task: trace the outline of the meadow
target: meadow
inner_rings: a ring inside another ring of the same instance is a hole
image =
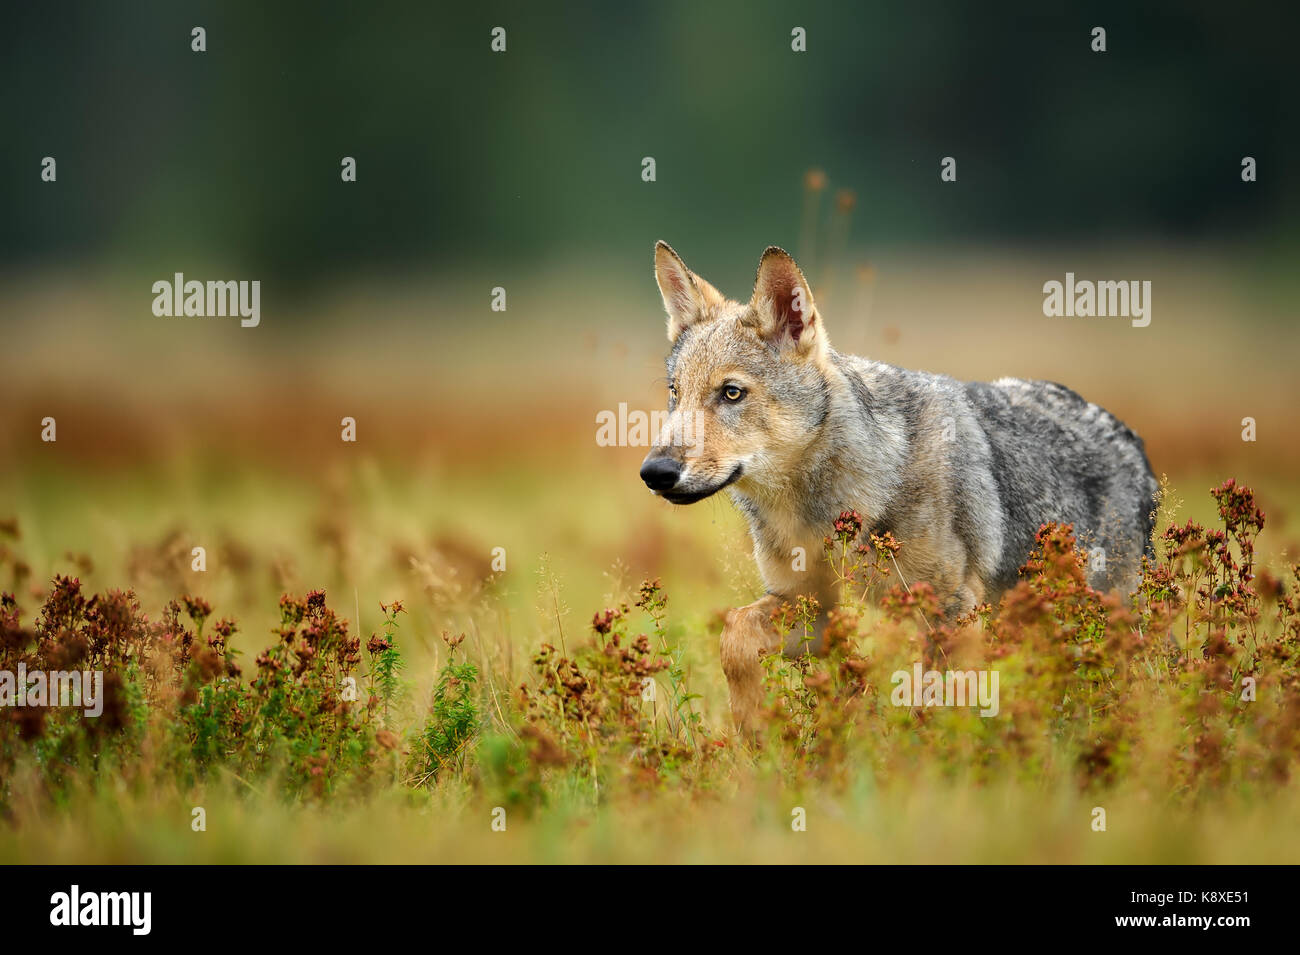
[[[1300,853],[1295,762],[1300,742],[1300,653],[1294,364],[1298,334],[1274,310],[1286,278],[1172,256],[1153,272],[1154,316],[1149,328],[1043,317],[1033,276],[1063,274],[1054,255],[877,261],[820,292],[833,345],[901,364],[977,379],[1012,374],[1060,380],[1108,407],[1145,436],[1155,471],[1167,477],[1153,563],[1135,600],[1088,591],[1064,529],[1048,529],[1018,591],[967,620],[939,622],[922,587],[860,601],[867,584],[893,589],[887,543],[828,526],[828,558],[844,569],[849,609],[836,621],[837,649],[823,661],[768,660],[769,721],[757,743],[733,735],[716,647],[723,613],[759,591],[743,521],[722,498],[679,510],[651,498],[635,476],[643,448],[601,448],[594,439],[600,410],[661,407],[663,327],[647,264],[639,297],[621,280],[568,297],[575,277],[558,269],[520,278],[502,315],[487,310],[487,276],[336,288],[311,304],[310,332],[277,330],[270,302],[258,328],[123,316],[139,282],[101,276],[60,276],[6,288],[5,299],[27,316],[8,344],[27,360],[6,372],[0,492],[3,664],[101,666],[110,676],[110,706],[98,721],[62,711],[0,713],[0,860],[7,862],[579,862],[1290,862]],[[1001,714],[891,705],[891,674],[918,661],[1001,673]],[[421,317],[439,309],[478,316],[453,333],[422,334]],[[1092,252],[1099,275],[1131,252]],[[339,440],[343,416],[356,418],[358,442]],[[44,416],[58,420],[57,442],[39,440]],[[1258,421],[1258,440],[1241,440],[1245,416]]]

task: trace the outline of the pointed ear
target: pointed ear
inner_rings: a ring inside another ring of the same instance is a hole
[[[827,346],[825,332],[808,283],[793,259],[781,248],[773,246],[767,248],[760,259],[751,306],[758,320],[761,334],[781,348],[791,348],[801,355],[824,352]]]
[[[670,342],[674,342],[685,328],[711,317],[710,310],[725,303],[725,297],[709,283],[690,271],[674,250],[666,243],[661,240],[655,246],[655,274],[668,317],[668,335]]]

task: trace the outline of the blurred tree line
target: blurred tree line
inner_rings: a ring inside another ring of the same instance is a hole
[[[1041,4],[688,2],[610,3],[192,3],[144,0],[133,4],[57,3],[10,5],[0,35],[4,127],[0,265],[78,260],[181,269],[197,258],[300,282],[353,267],[427,270],[457,263],[601,252],[648,263],[650,242],[661,235],[699,250],[792,241],[799,225],[805,172],[814,167],[857,195],[856,234],[874,243],[1045,242],[1110,239],[1295,241],[1295,7],[1172,0],[1056,12]],[[940,182],[940,159],[956,158],[957,183]],[[1242,156],[1258,161],[1258,182],[1241,182]],[[44,156],[57,159],[57,184],[39,180]],[[791,51],[791,29],[807,30],[807,53]],[[355,156],[357,182],[341,182],[340,163]],[[191,28],[206,28],[206,52],[191,51]],[[1092,51],[1091,29],[1107,29],[1107,52]],[[506,52],[490,50],[494,26],[506,28]],[[655,182],[641,180],[644,157],[655,157]]]

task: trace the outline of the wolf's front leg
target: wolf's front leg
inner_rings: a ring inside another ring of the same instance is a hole
[[[733,609],[727,613],[720,643],[722,667],[728,683],[732,714],[738,728],[743,733],[752,732],[763,696],[763,673],[760,656],[783,649],[783,641],[771,619],[773,612],[783,603],[783,598],[770,594],[749,605]]]

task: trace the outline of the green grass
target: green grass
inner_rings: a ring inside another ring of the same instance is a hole
[[[504,468],[465,477],[443,470],[414,473],[369,461],[315,483],[247,467],[222,480],[209,468],[91,480],[67,470],[9,476],[6,487],[23,536],[9,543],[2,582],[20,558],[33,568],[18,595],[27,627],[54,573],[79,573],[88,594],[130,584],[153,623],[179,592],[203,595],[216,618],[233,617],[243,687],[256,676],[255,657],[278,642],[279,594],[320,588],[363,648],[354,673],[367,688],[378,660],[363,649],[374,632],[392,635],[402,660],[389,717],[360,712],[350,737],[324,724],[267,717],[261,743],[213,727],[215,684],[192,680],[197,663],[169,658],[168,679],[199,694],[187,705],[163,694],[135,702],[133,744],[83,740],[67,726],[68,747],[38,752],[4,725],[7,758],[0,860],[13,861],[812,861],[1281,862],[1300,851],[1293,776],[1296,648],[1270,623],[1266,638],[1231,632],[1237,670],[1260,673],[1261,701],[1248,711],[1206,682],[1202,643],[1102,649],[1099,668],[1077,667],[1077,619],[1033,635],[987,623],[953,631],[945,652],[972,667],[998,660],[1006,718],[996,725],[965,712],[888,708],[889,672],[928,651],[918,621],[864,605],[851,652],[868,661],[864,687],[842,681],[836,663],[773,663],[770,732],[758,749],[733,737],[717,656],[718,612],[751,599],[756,583],[742,522],[725,503],[671,512],[596,468],[610,494],[588,495],[574,508],[572,482],[596,477]],[[1214,505],[1191,477],[1176,518],[1218,523]],[[625,604],[618,653],[591,625],[593,612]],[[190,541],[231,541],[242,562],[210,544],[208,572],[189,571]],[[635,607],[640,580],[661,568],[666,607]],[[1286,532],[1270,526],[1258,540],[1262,560],[1279,571]],[[1221,742],[1212,762],[1197,756],[1195,739],[1209,728]],[[507,570],[490,574],[490,550],[506,547]],[[1222,709],[1199,715],[1195,702],[1217,691]],[[645,672],[658,681],[652,705],[638,695]],[[190,829],[195,806],[206,809],[206,832]],[[1096,807],[1107,810],[1106,832],[1091,829]],[[831,696],[814,691],[819,672],[831,676]],[[796,806],[806,811],[806,831],[790,827]],[[1118,640],[1127,631],[1117,617],[1103,631]],[[322,751],[331,754],[319,777],[310,772]],[[453,654],[442,634],[467,636]],[[505,832],[492,828],[497,808],[505,810]],[[568,686],[576,672],[586,683],[581,695]],[[174,529],[180,544],[156,547]]]

